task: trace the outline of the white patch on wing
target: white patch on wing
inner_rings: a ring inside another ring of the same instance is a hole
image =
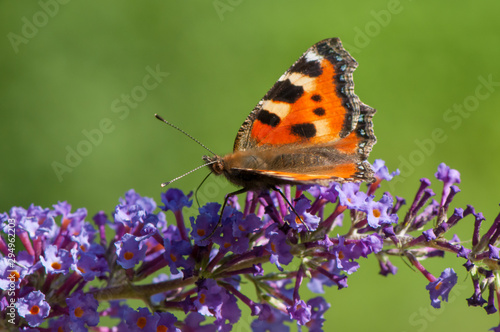
[[[280,76],[278,80],[278,81],[282,81],[286,80],[287,74],[287,72],[286,72]]]
[[[306,61],[310,62],[313,61],[319,61],[323,59],[323,56],[320,55],[315,52],[307,52],[304,57],[305,57]]]
[[[329,135],[331,134],[331,131],[329,127],[329,123],[328,119],[323,119],[319,120],[313,121],[314,126],[315,124],[316,130],[316,135],[314,136],[319,137]]]
[[[303,87],[304,91],[307,92],[314,92],[316,88],[316,78],[301,74],[302,73],[290,73],[287,77],[293,85],[299,86]]]
[[[263,102],[262,107],[264,109],[270,112],[275,114],[281,119],[282,119],[288,115],[290,111],[290,106],[292,106],[288,103],[280,102],[275,102],[271,100],[267,100]]]

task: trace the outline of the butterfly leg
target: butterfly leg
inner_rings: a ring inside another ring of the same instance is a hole
[[[304,226],[309,233],[311,230],[303,220],[302,218],[297,212],[294,207],[290,202],[286,196],[281,190],[279,187],[276,186],[272,188],[274,190],[280,193],[280,194],[286,202],[290,207],[293,212],[298,217],[300,221]]]
[[[213,235],[217,229],[218,228],[219,228],[222,223],[222,218],[224,210],[230,197],[244,193],[248,191],[245,187],[234,192],[228,193],[226,196],[221,210],[219,219],[217,224],[213,229],[211,233],[206,237],[203,240],[207,239],[213,236]]]
[[[194,194],[198,207],[199,209],[200,207],[200,206],[198,198],[198,192],[201,187],[207,179],[213,172],[210,172],[202,181],[198,186],[195,191],[195,194]]]

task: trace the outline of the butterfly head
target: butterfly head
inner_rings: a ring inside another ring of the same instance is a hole
[[[217,155],[213,155],[215,156],[204,156],[202,157],[205,162],[205,166],[206,164],[211,170],[211,171],[217,175],[221,175],[224,171],[225,167],[224,166],[224,159]]]

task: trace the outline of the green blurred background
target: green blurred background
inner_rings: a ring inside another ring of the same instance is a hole
[[[201,156],[207,152],[174,130],[154,119],[153,114],[158,113],[192,134],[217,153],[230,153],[236,132],[250,111],[276,80],[309,46],[324,38],[340,37],[345,46],[360,64],[354,75],[357,93],[361,100],[378,110],[374,120],[378,141],[369,160],[384,159],[391,170],[400,168],[402,173],[398,181],[381,189],[411,200],[422,176],[432,178],[439,163],[444,162],[462,173],[462,184],[452,207],[473,205],[486,216],[488,226],[498,213],[500,180],[498,176],[500,77],[498,61],[500,54],[499,3],[410,1],[255,1],[233,0],[199,1],[4,1],[0,2],[0,95],[2,148],[0,212],[34,203],[46,207],[66,199],[76,208],[87,207],[90,216],[100,210],[110,212],[123,194],[130,188],[159,201],[160,183],[171,179],[201,164]],[[362,260],[360,270],[349,278],[349,288],[339,291],[332,289],[325,295],[332,305],[326,316],[329,329],[396,331],[486,330],[498,324],[498,315],[487,316],[482,308],[468,308],[465,299],[472,295],[471,283],[459,259],[448,257],[425,262],[426,267],[437,277],[445,267],[453,267],[460,277],[456,291],[439,311],[431,308],[424,278],[397,259],[392,260],[400,268],[397,276],[380,277],[375,259]],[[202,202],[219,200],[234,187],[211,178],[199,193]],[[174,184],[185,191],[194,190],[207,172],[199,171]],[[473,220],[469,216],[456,229],[462,241],[471,239]],[[247,311],[235,331],[247,331],[251,320]],[[440,193],[441,185],[433,180],[433,189]],[[146,75],[158,71],[156,82]],[[80,151],[79,158],[68,151]]]

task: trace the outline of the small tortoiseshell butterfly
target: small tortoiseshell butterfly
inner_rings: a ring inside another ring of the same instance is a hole
[[[283,74],[250,114],[239,130],[234,145],[233,153],[223,156],[203,156],[204,160],[216,175],[222,174],[231,182],[244,188],[239,192],[262,189],[270,189],[283,184],[315,184],[326,185],[332,181],[345,182],[374,181],[372,167],[366,160],[376,140],[373,131],[372,118],[376,110],[361,102],[354,92],[352,73],[358,64],[343,47],[338,37],[321,41],[311,47]]]
[[[373,131],[372,118],[376,110],[361,102],[353,90],[354,86],[352,74],[358,64],[343,47],[339,38],[331,38],[319,42],[310,48],[283,74],[250,114],[238,131],[232,153],[223,157],[216,155],[202,157],[206,164],[216,176],[223,174],[228,180],[243,188],[226,196],[225,206],[228,197],[251,190],[272,189],[278,190],[277,185],[317,184],[326,185],[333,181],[341,183],[346,182],[374,181],[374,173],[370,165],[366,160],[376,140]]]

